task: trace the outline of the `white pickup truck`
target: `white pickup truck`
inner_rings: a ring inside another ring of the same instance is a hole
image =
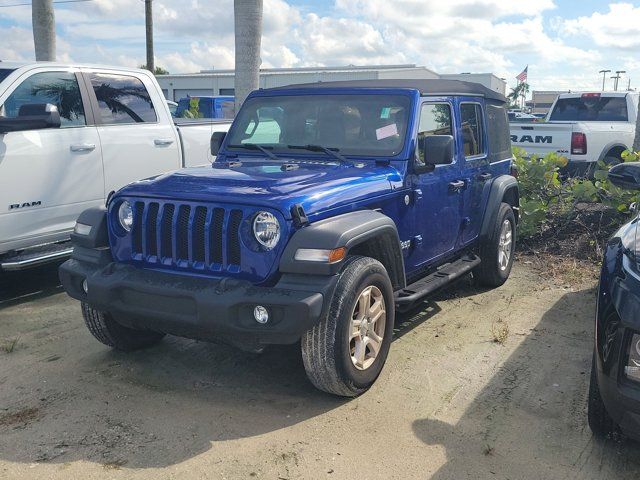
[[[71,248],[66,242],[78,216],[85,209],[103,204],[110,193],[131,182],[187,166],[201,165],[211,161],[210,139],[213,132],[227,130],[231,121],[181,121],[175,124],[155,77],[145,70],[98,66],[45,63],[16,64],[0,62],[0,270],[19,270],[67,256]]]
[[[565,172],[570,175],[583,176],[591,175],[597,161],[602,160],[606,163],[613,164],[621,162],[621,152],[631,148],[633,143],[637,116],[639,95],[634,92],[596,92],[592,93],[563,93],[556,99],[543,123],[510,123],[510,132],[512,145],[523,148],[529,155],[543,156],[548,153],[555,152],[568,158],[569,162]]]

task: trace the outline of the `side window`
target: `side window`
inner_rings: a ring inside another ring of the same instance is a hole
[[[78,83],[74,73],[66,72],[48,72],[34,74],[22,82],[7,99],[0,110],[3,117],[14,118],[18,116],[21,106],[31,104],[44,104],[48,103],[57,106],[61,119],[61,128],[86,125],[84,108]]]
[[[138,78],[130,76],[106,74],[90,74],[91,83],[99,104],[99,114],[103,124],[126,124],[152,122],[157,122],[157,116],[149,94],[143,83]]]
[[[426,136],[437,135],[453,135],[451,108],[448,104],[443,103],[441,104],[423,104],[421,108],[418,135],[418,140]],[[419,160],[424,163],[425,160],[423,151],[418,151]]]
[[[460,105],[461,117],[461,130],[465,157],[483,154],[485,152],[484,139],[484,126],[483,122],[482,109],[480,105],[475,103],[464,103]]]

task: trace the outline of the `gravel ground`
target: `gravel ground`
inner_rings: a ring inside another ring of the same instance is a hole
[[[316,392],[306,379],[297,347],[270,348],[261,355],[242,353],[229,347],[170,337],[150,350],[127,355],[111,351],[94,340],[83,325],[79,305],[59,290],[54,267],[0,277],[0,478],[5,479],[300,479],[330,478],[395,479],[637,479],[640,468],[640,446],[631,442],[595,441],[586,424],[586,399],[590,364],[595,293],[591,284],[569,287],[540,276],[531,266],[519,261],[506,285],[494,291],[480,291],[466,278],[411,314],[400,316],[388,363],[372,391],[349,401]]]

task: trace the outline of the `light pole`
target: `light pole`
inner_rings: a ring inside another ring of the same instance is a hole
[[[619,74],[626,73],[626,71],[616,71],[616,76],[611,78],[615,78],[614,91],[617,91],[619,79],[621,78],[621,75]]]
[[[611,70],[600,70],[599,73],[603,75],[602,91],[603,90],[604,92],[605,88],[606,74],[611,72]]]

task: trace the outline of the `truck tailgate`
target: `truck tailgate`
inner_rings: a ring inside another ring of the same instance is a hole
[[[533,124],[529,123],[526,124],[510,123],[510,132],[512,145],[522,148],[530,155],[543,156],[551,152],[557,153],[566,156],[570,156],[571,146],[571,141],[573,126],[569,123],[537,123]]]

